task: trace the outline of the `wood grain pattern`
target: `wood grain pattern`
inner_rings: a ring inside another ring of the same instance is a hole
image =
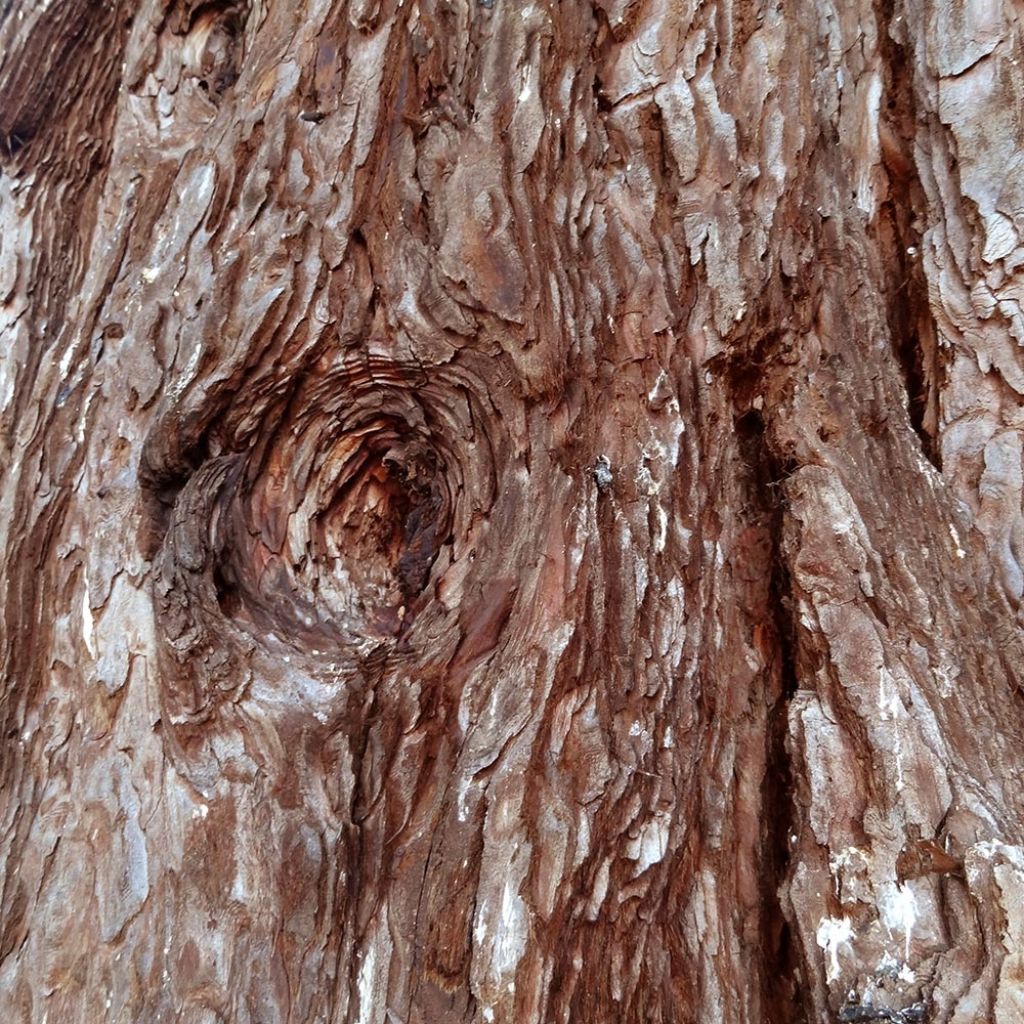
[[[1020,0],[757,0],[254,0],[27,3],[0,4],[0,1015],[3,1021],[362,1024],[843,1021],[1017,1022],[1024,1013],[1022,710],[1024,164]]]

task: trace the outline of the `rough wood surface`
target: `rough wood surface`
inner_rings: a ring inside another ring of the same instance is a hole
[[[20,1024],[94,1022],[443,1024],[447,1022],[1014,1022],[1024,1020],[1024,641],[1024,471],[1024,73],[1020,0],[591,0],[312,0],[197,3],[0,2],[0,908],[0,1019]]]

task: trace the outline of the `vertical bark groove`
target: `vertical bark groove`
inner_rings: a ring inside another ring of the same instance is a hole
[[[887,181],[887,197],[881,206],[876,232],[887,272],[880,283],[886,300],[888,330],[904,376],[910,420],[921,441],[923,453],[940,471],[939,421],[943,366],[934,319],[930,308],[924,264],[924,235],[927,201],[918,176],[914,148],[919,123],[910,57],[893,36],[894,0],[884,0],[877,7],[884,110],[879,122],[880,154]]]

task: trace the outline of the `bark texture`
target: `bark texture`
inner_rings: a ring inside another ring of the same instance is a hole
[[[381,0],[0,2],[0,659],[0,1019],[18,1024],[92,1022],[444,1024],[448,1022],[1014,1022],[1024,1020],[1023,642],[1024,75],[1020,0]]]

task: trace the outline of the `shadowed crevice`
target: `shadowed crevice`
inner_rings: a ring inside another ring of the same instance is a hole
[[[910,421],[920,440],[923,454],[940,470],[941,456],[938,440],[939,395],[942,370],[936,330],[928,299],[928,287],[923,265],[922,235],[926,202],[914,159],[914,139],[917,129],[917,113],[912,75],[912,62],[890,32],[893,20],[893,0],[879,0],[877,10],[882,68],[883,92],[879,123],[882,164],[888,180],[888,196],[880,206],[874,230],[888,272],[880,283],[886,306],[886,318],[892,345],[902,372]]]
[[[793,469],[773,453],[766,436],[766,424],[762,411],[752,408],[734,419],[739,448],[751,474],[748,507],[753,518],[766,529],[767,539],[764,568],[768,575],[768,620],[764,624],[770,647],[765,673],[767,682],[766,767],[761,793],[761,892],[760,949],[765,1019],[801,1024],[807,1020],[801,991],[798,952],[778,894],[790,871],[790,841],[794,820],[794,784],[786,745],[789,703],[797,687],[790,579],[782,544],[785,511],[782,484]]]

